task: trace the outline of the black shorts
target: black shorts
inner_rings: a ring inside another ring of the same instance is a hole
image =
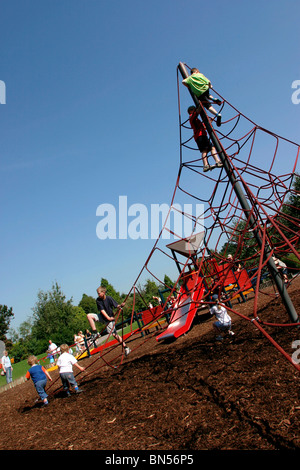
[[[207,109],[211,106],[211,102],[209,100],[209,89],[207,89],[203,94],[198,97],[198,98],[202,103],[203,106]]]
[[[209,152],[212,148],[212,145],[210,141],[206,135],[202,135],[204,136],[199,136],[196,140],[197,145],[200,151],[201,152],[205,151],[205,150]]]

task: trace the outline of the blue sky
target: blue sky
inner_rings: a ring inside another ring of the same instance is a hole
[[[101,278],[106,278],[120,291],[125,293],[131,288],[153,245],[154,240],[99,240],[96,235],[97,206],[106,203],[118,206],[119,195],[127,195],[128,205],[139,203],[148,207],[156,203],[170,203],[176,180],[179,162],[179,141],[176,67],[180,61],[199,68],[212,82],[215,89],[238,109],[258,124],[298,143],[300,106],[292,103],[292,82],[300,79],[299,60],[299,1],[205,1],[155,0],[147,3],[134,0],[11,0],[0,4],[1,32],[0,79],[6,83],[6,104],[0,106],[1,146],[0,174],[1,180],[1,252],[0,303],[13,307],[15,317],[10,326],[16,328],[31,315],[40,289],[46,291],[57,281],[68,299],[72,297],[75,306],[84,293],[94,296]],[[186,105],[191,104],[186,94]]]

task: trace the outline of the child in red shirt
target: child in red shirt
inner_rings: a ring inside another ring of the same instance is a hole
[[[203,167],[203,171],[206,172],[216,167],[222,167],[223,165],[219,157],[215,148],[210,141],[207,136],[206,130],[204,124],[199,120],[198,116],[199,112],[195,106],[191,106],[187,109],[189,116],[189,121],[194,133],[194,138],[200,151],[202,155],[204,165]],[[216,163],[215,165],[209,166],[207,156],[208,152],[212,152],[211,153]]]

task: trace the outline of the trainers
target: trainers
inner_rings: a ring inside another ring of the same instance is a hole
[[[68,389],[66,392],[66,397],[70,397],[71,395],[70,391]]]
[[[100,335],[98,332],[97,333],[93,333],[89,339],[92,341],[95,341]]]
[[[205,172],[209,171],[211,169],[210,165],[204,165],[203,170]]]
[[[220,161],[216,163],[216,167],[223,167],[223,163]]]
[[[219,114],[218,113],[216,122],[218,127],[222,126],[221,125],[221,115]]]
[[[217,105],[221,105],[222,103],[223,102],[219,99],[215,99],[214,101]]]
[[[124,351],[126,358],[130,353],[131,351],[129,347],[126,347]]]
[[[78,394],[82,393],[83,391],[84,390],[77,388],[79,389],[75,389],[75,393]]]
[[[220,335],[216,337],[216,340],[219,341],[223,341],[223,336]]]

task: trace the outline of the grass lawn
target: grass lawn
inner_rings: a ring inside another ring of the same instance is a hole
[[[27,362],[27,359],[24,360],[19,362],[15,364],[12,364],[13,369],[12,374],[13,381],[25,375],[28,369],[30,368]],[[6,377],[1,375],[0,376],[0,387],[4,385],[6,385]],[[48,364],[49,364],[49,360],[48,358],[44,360],[46,361],[41,361],[41,365]],[[42,354],[36,357],[39,359],[44,358],[46,354]]]

